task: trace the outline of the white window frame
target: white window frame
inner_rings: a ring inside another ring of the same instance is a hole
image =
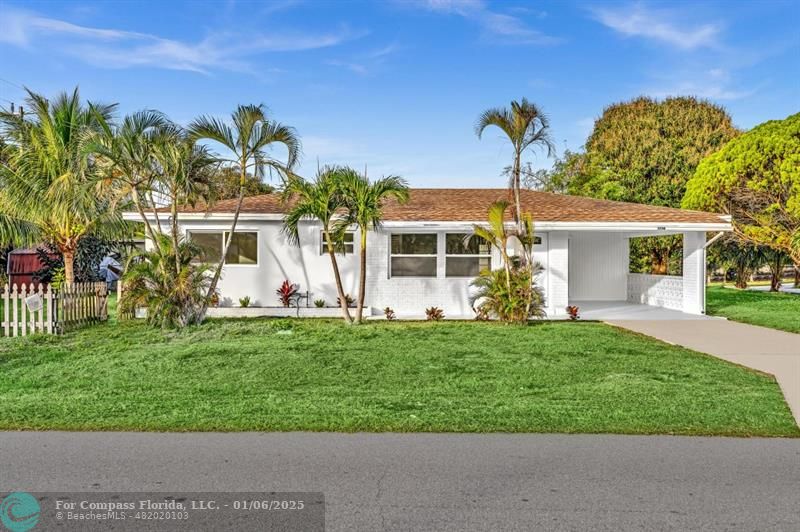
[[[447,254],[447,235],[469,235],[469,232],[457,232],[453,231],[444,233],[444,249],[445,253],[444,270],[444,278],[460,279],[473,278],[476,276],[466,275],[468,276],[452,275],[447,275],[447,259],[452,257],[455,258],[489,258],[489,269],[492,269],[492,249],[491,245],[487,243],[488,247],[488,251],[486,253],[472,254]]]
[[[253,264],[239,264],[223,262],[224,267],[247,268],[259,267],[261,258],[260,241],[260,231],[253,229],[238,229],[233,233],[254,233],[256,236],[256,262]],[[224,248],[226,239],[225,235],[229,234],[231,230],[225,229],[186,229],[186,237],[191,240],[191,234],[222,234],[222,240],[220,254]]]
[[[441,246],[440,238],[441,232],[435,231],[399,231],[388,234],[388,249],[389,253],[388,278],[407,279],[435,279],[439,277],[439,258]],[[434,235],[436,238],[436,254],[396,254],[392,253],[392,237],[395,235]],[[392,272],[392,260],[394,257],[403,258],[432,258],[436,259],[436,266],[434,275],[430,276],[395,276]]]
[[[355,231],[347,231],[343,234],[348,235],[346,234],[352,235],[352,242],[344,242],[344,250],[342,253],[336,252],[337,255],[345,256],[349,254],[355,254],[356,235]],[[324,231],[320,230],[319,233],[320,255],[323,256],[328,254],[325,238]],[[347,251],[348,244],[352,247],[352,251]]]

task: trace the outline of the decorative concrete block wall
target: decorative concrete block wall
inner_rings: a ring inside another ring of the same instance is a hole
[[[657,275],[629,273],[628,277],[627,300],[632,303],[643,304],[677,310],[683,310],[684,300],[684,282],[682,277],[677,276]]]

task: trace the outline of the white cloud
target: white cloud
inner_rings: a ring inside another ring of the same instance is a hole
[[[206,73],[214,69],[238,71],[248,71],[247,57],[263,53],[301,51],[331,47],[364,36],[366,32],[352,30],[345,26],[323,33],[308,34],[296,32],[289,32],[242,36],[232,33],[216,33],[196,42],[190,42],[164,38],[151,34],[114,29],[81,26],[64,21],[40,16],[30,11],[6,8],[3,14],[7,29],[0,34],[0,42],[20,47],[29,48],[40,45],[72,55],[90,64],[108,68],[149,67],[178,70],[185,70]]]
[[[639,37],[659,41],[684,50],[690,50],[702,47],[714,48],[718,45],[717,41],[721,30],[721,25],[717,23],[694,24],[680,23],[675,13],[669,11],[651,9],[642,4],[614,8],[597,8],[592,10],[596,19],[604,25],[627,37]]]
[[[395,43],[357,55],[349,60],[335,59],[329,60],[325,63],[329,65],[344,68],[359,75],[364,76],[368,75],[373,72],[386,62],[389,56],[394,54],[402,48],[398,45]]]
[[[517,16],[491,10],[484,0],[420,0],[414,3],[430,11],[461,16],[478,24],[482,29],[485,35],[503,43],[516,44],[550,45],[560,43],[561,39],[543,33],[528,26],[523,19]]]

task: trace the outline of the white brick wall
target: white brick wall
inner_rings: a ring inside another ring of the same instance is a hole
[[[548,267],[549,273],[548,277],[547,302],[548,306],[547,311],[549,316],[566,315],[566,307],[569,303],[569,240],[567,232],[550,232],[548,239]]]
[[[629,302],[667,308],[677,310],[683,310],[684,300],[684,281],[682,277],[675,276],[628,273],[627,278],[627,298]]]

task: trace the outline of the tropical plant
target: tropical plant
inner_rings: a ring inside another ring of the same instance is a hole
[[[244,296],[246,297],[239,298],[239,301],[240,307],[245,308],[249,307],[251,303],[251,298],[248,296]]]
[[[324,299],[317,299],[313,301],[316,308],[324,308],[326,303]]]
[[[320,169],[313,181],[308,181],[298,176],[291,176],[285,185],[282,201],[287,206],[283,230],[290,242],[299,245],[300,241],[299,233],[300,223],[304,220],[315,220],[320,223],[326,249],[330,259],[338,294],[337,303],[341,308],[346,323],[352,323],[352,318],[348,309],[336,255],[337,246],[343,239],[343,227],[336,221],[341,218],[345,207],[344,200],[340,192],[337,175],[339,168],[327,166]]]
[[[442,309],[434,306],[435,307],[430,307],[426,309],[425,314],[426,312],[426,319],[429,321],[440,321],[444,319],[445,315]]]
[[[704,159],[688,184],[683,204],[685,208],[716,210],[731,215],[734,231],[739,237],[757,245],[768,247],[788,253],[795,265],[800,265],[800,112],[784,119],[765,122],[727,144],[724,148]]]
[[[209,296],[216,289],[228,250],[238,222],[250,171],[258,178],[263,179],[267,172],[276,171],[280,177],[287,179],[292,175],[291,171],[298,159],[301,150],[300,141],[293,128],[269,119],[264,105],[240,105],[231,115],[232,126],[214,117],[202,116],[193,121],[189,128],[191,138],[196,141],[203,139],[215,141],[230,152],[228,156],[219,156],[220,161],[239,170],[239,192],[232,222],[223,246],[223,250],[209,287]],[[277,144],[283,145],[287,150],[285,163],[273,158],[268,151]]]
[[[570,320],[575,320],[579,319],[580,315],[579,314],[579,307],[574,305],[569,305],[565,308],[569,316]]]
[[[0,222],[1,232],[18,234],[26,227],[34,227],[40,238],[55,245],[64,258],[66,282],[75,282],[74,257],[80,240],[90,234],[110,238],[128,234],[129,228],[123,221],[112,197],[94,186],[95,165],[84,149],[91,134],[101,129],[101,123],[109,120],[115,106],[90,103],[82,106],[77,87],[71,94],[63,93],[51,100],[28,90],[26,101],[28,112],[24,116],[5,112],[0,113],[2,132],[12,149],[4,149],[3,186],[0,190],[0,209],[4,214]]]
[[[199,313],[206,307],[208,287],[211,281],[210,272],[211,268],[208,264],[195,262],[197,257],[202,255],[202,249],[189,240],[181,240],[176,250],[171,249],[174,243],[168,234],[157,234],[158,245],[162,252],[151,251],[137,252],[129,260],[123,278],[125,289],[119,305],[120,312],[130,315],[134,314],[137,308],[147,308],[147,321],[152,325],[167,328],[182,327],[199,321]],[[175,256],[179,257],[181,267],[177,275],[172,261]]]
[[[117,251],[118,247],[116,243],[105,240],[92,235],[88,235],[80,240],[76,250],[74,264],[74,273],[76,282],[95,282],[101,280],[99,269],[101,261],[109,255]],[[52,245],[44,245],[37,248],[36,252],[39,262],[44,266],[33,274],[34,278],[39,282],[46,284],[50,283],[56,271],[64,272],[64,265],[63,258]]]
[[[536,263],[531,266],[511,268],[507,275],[505,270],[484,271],[475,279],[471,283],[473,292],[470,297],[470,303],[473,309],[479,317],[496,317],[502,321],[513,323],[525,323],[532,318],[542,318],[546,316],[544,309],[544,296],[542,290],[535,284],[534,279],[543,270],[540,264]]]
[[[392,321],[396,319],[396,316],[395,312],[392,308],[388,306],[384,308],[384,313],[385,317],[388,321]]]
[[[358,226],[360,239],[360,258],[359,289],[355,322],[360,323],[363,319],[363,310],[366,296],[367,242],[367,235],[370,230],[377,230],[382,224],[383,208],[386,201],[391,199],[401,203],[407,202],[409,198],[409,190],[405,180],[396,176],[387,176],[371,182],[366,175],[362,175],[352,169],[344,167],[337,172],[337,181],[347,214],[338,224],[340,232],[353,225]]]
[[[486,127],[495,126],[501,129],[511,142],[513,149],[513,160],[509,173],[509,185],[513,193],[514,207],[514,217],[519,232],[523,230],[522,221],[523,215],[521,205],[520,191],[521,187],[522,155],[526,150],[531,149],[543,148],[546,152],[548,157],[554,153],[554,145],[550,134],[548,118],[537,105],[524,98],[520,101],[512,101],[509,108],[495,108],[484,111],[480,116],[475,127],[476,133],[480,139]]]
[[[299,289],[299,285],[291,283],[287,278],[276,291],[277,295],[279,296],[279,300],[284,307],[289,307],[296,299]]]

